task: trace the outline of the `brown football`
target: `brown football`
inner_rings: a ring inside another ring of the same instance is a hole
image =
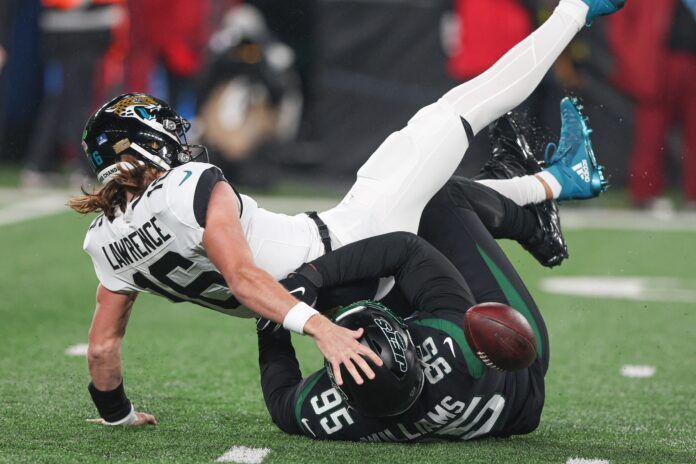
[[[537,357],[536,338],[532,328],[522,314],[507,305],[499,303],[482,303],[474,306],[465,313],[464,330],[468,344],[485,364],[490,367],[508,371],[523,369],[529,367]]]

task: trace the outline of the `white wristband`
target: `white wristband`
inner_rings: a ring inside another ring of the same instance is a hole
[[[104,421],[104,424],[109,426],[130,425],[134,423],[138,419],[133,405],[131,405],[131,410],[129,414],[124,418],[114,422],[110,422]]]
[[[287,330],[301,334],[304,334],[303,328],[307,321],[313,316],[320,313],[302,301],[293,306],[286,315],[283,321],[283,327]]]

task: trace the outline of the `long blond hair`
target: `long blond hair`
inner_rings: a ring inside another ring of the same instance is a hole
[[[68,207],[81,214],[87,214],[95,212],[102,212],[110,220],[114,218],[117,208],[124,210],[127,202],[127,193],[137,196],[143,193],[150,184],[161,175],[162,171],[151,165],[142,163],[132,156],[124,155],[120,161],[129,163],[129,165],[118,165],[118,172],[103,186],[93,188],[91,192],[81,188],[83,195],[69,200]]]

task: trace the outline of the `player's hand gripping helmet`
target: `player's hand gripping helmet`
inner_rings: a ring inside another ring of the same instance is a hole
[[[375,378],[358,385],[343,366],[341,373],[344,381],[342,387],[336,384],[330,363],[325,366],[333,385],[342,396],[348,405],[366,416],[377,417],[393,416],[404,412],[410,408],[421,393],[424,383],[424,374],[417,355],[416,348],[403,321],[382,304],[371,301],[361,301],[343,308],[333,320],[337,325],[353,330],[364,328],[364,333],[359,342],[373,350],[383,360],[383,365],[379,367],[368,361],[375,374]]]
[[[115,98],[104,105],[91,116],[86,125],[83,134],[83,148],[90,164],[100,183],[104,184],[116,174],[123,155],[132,155],[142,162],[151,164],[164,171],[193,160],[204,154],[207,156],[207,150],[202,145],[189,145],[185,135],[191,124],[179,115],[166,102],[146,94],[128,93]]]

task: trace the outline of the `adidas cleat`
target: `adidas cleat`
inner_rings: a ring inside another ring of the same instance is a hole
[[[561,186],[561,192],[557,200],[561,201],[592,198],[597,196],[608,188],[608,182],[604,176],[603,167],[598,164],[594,155],[590,138],[592,131],[588,124],[588,119],[581,112],[582,107],[575,98],[566,97],[560,103],[562,124],[561,135],[558,145],[552,144],[547,145],[545,157],[547,165],[545,170],[553,175]]]
[[[624,7],[626,0],[583,0],[583,2],[587,4],[589,8],[586,18],[587,25],[590,25],[593,20],[598,16],[610,15],[610,14],[614,13]]]
[[[496,121],[490,126],[489,133],[490,140],[493,147],[493,156],[484,166],[476,179],[503,179],[536,174],[542,170],[542,166],[533,154],[522,129],[510,112]],[[538,223],[536,233],[528,239],[518,241],[522,247],[530,253],[541,264],[546,267],[553,267],[559,265],[569,257],[567,246],[561,230],[560,216],[556,202],[551,199],[538,204],[528,205],[523,207],[535,215]]]

